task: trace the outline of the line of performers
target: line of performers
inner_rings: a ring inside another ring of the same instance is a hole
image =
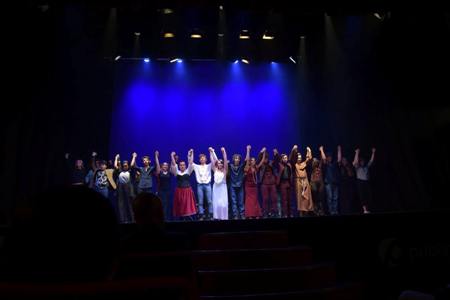
[[[311,149],[307,146],[305,158],[298,150],[298,146],[294,145],[289,155],[279,153],[277,149],[273,149],[272,160],[266,148],[261,149],[257,157],[251,157],[251,146],[247,145],[244,162],[239,154],[234,154],[229,162],[225,147],[220,149],[222,159],[218,158],[216,152],[211,146],[208,150],[210,163],[205,154],[199,154],[199,164],[194,162],[194,150],[189,150],[186,161],[181,159],[174,151],[170,155],[170,163],[159,161],[159,152],[155,151],[155,164],[153,165],[149,156],[142,156],[142,166],[137,165],[137,153],[133,153],[130,161],[121,161],[118,153],[113,161],[97,160],[97,152],[92,152],[91,169],[86,171],[82,160],[78,159],[71,163],[70,155],[66,152],[66,159],[69,169],[70,183],[74,185],[87,185],[108,198],[116,211],[120,222],[125,223],[133,222],[132,202],[135,196],[140,193],[157,193],[162,201],[167,220],[199,220],[212,219],[219,220],[268,217],[295,217],[295,206],[300,216],[313,215],[338,215],[340,207],[347,201],[357,199],[362,212],[369,213],[369,206],[372,196],[369,180],[369,169],[374,161],[376,149],[372,148],[371,156],[368,162],[360,154],[360,150],[356,148],[352,164],[342,154],[341,146],[337,147],[336,159],[321,146],[319,158],[313,158]],[[192,188],[191,174],[195,172],[196,196]],[[173,177],[177,183],[173,193],[172,181]],[[153,178],[156,178],[156,191],[153,190]],[[229,217],[229,202],[231,207]]]

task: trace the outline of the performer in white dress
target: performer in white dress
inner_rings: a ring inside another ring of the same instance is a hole
[[[226,178],[228,170],[228,163],[225,148],[222,147],[221,150],[223,157],[223,161],[218,159],[213,149],[209,148],[210,152],[212,169],[214,173],[214,180],[212,196],[213,212],[213,218],[217,220],[228,220],[228,191],[226,182]]]

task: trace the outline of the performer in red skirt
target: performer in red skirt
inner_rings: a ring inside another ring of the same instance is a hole
[[[192,220],[192,216],[196,214],[195,199],[194,193],[190,185],[190,176],[193,171],[193,150],[191,149],[188,153],[188,166],[186,169],[186,164],[184,161],[180,161],[178,166],[176,163],[175,156],[175,152],[171,152],[171,171],[174,176],[176,176],[177,186],[174,193],[173,212],[173,217],[179,217],[184,220]]]
[[[258,166],[256,166],[256,161],[254,157],[250,158],[250,153],[251,147],[249,144],[247,147],[247,152],[245,160],[246,161],[246,165],[244,169],[244,176],[245,198],[245,218],[259,218],[261,215],[261,208],[258,201],[258,196],[257,181],[256,177]],[[261,161],[260,165],[263,163]]]

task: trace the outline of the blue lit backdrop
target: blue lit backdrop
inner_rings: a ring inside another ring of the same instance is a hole
[[[298,79],[296,66],[292,65],[273,63],[250,64],[226,62],[177,62],[173,63],[152,61],[146,63],[124,62],[116,65],[116,99],[113,106],[110,146],[111,156],[119,152],[123,159],[128,159],[134,150],[141,156],[150,154],[153,162],[154,150],[160,150],[161,161],[168,161],[170,152],[175,150],[184,160],[189,148],[195,149],[195,160],[198,161],[198,154],[206,153],[209,146],[215,147],[217,152],[221,146],[225,146],[230,157],[234,153],[245,154],[245,145],[252,144],[252,157],[265,145],[271,151],[276,147],[282,152],[289,151],[293,144],[302,143],[300,135],[301,84]]]

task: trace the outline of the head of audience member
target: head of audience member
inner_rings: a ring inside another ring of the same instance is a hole
[[[113,273],[118,253],[119,237],[116,216],[111,206],[101,195],[86,187],[78,186],[69,186],[67,187],[57,187],[37,195],[32,201],[28,215],[20,219],[15,220],[11,237],[6,243],[10,256],[10,262],[16,276],[21,279],[56,281],[79,281],[100,280],[110,278]]]
[[[282,154],[281,157],[281,161],[283,164],[287,164],[288,162],[288,158],[287,154]]]
[[[164,172],[168,172],[169,168],[169,164],[167,162],[163,162],[161,166],[161,170]]]
[[[179,163],[179,167],[178,165],[180,171],[183,172],[185,171],[187,167],[186,166],[186,162],[184,161],[180,161]]]
[[[201,165],[206,164],[207,160],[207,159],[206,155],[202,153],[203,154],[199,154],[199,161]]]
[[[142,160],[144,167],[148,167],[150,165],[151,161],[149,156],[143,156]]]
[[[156,195],[152,193],[140,193],[135,199],[133,203],[133,208],[136,224],[141,225],[150,225],[162,228],[164,224],[164,213],[162,203],[160,198]]]
[[[107,168],[107,162],[103,160],[99,161],[99,168],[101,171],[105,171]]]
[[[232,158],[233,159],[233,163],[235,166],[239,166],[241,161],[241,155],[239,154],[234,154]]]
[[[216,168],[221,171],[225,170],[224,169],[224,164],[222,159],[218,159],[215,163]]]

